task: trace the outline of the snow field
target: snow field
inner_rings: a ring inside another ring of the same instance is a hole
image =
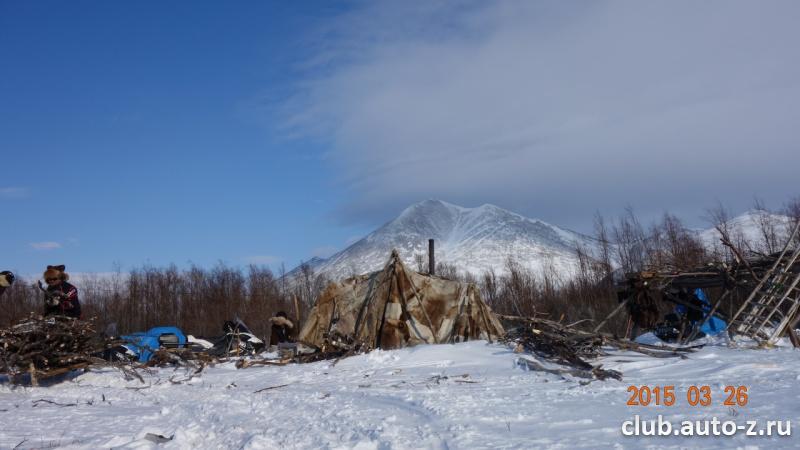
[[[160,369],[145,375],[146,384],[126,379],[114,370],[91,371],[50,387],[17,387],[0,383],[0,448],[164,448],[168,449],[223,448],[265,449],[280,448],[357,448],[361,449],[430,448],[796,448],[800,445],[799,437],[703,437],[625,437],[620,432],[621,423],[638,413],[643,419],[696,420],[716,416],[721,420],[790,420],[797,426],[800,406],[800,353],[786,346],[768,350],[729,348],[723,344],[709,345],[686,358],[657,359],[630,352],[617,352],[600,360],[604,367],[623,371],[624,379],[591,382],[524,370],[515,363],[518,356],[502,345],[478,341],[452,345],[430,345],[392,351],[378,351],[334,362],[326,361],[310,364],[235,369],[233,363],[220,364],[194,376],[184,370]],[[677,400],[675,406],[626,406],[628,385],[674,386]],[[689,385],[711,385],[713,396],[711,407],[690,406],[684,397]],[[723,406],[725,385],[748,385],[750,403],[744,407]],[[288,385],[255,393],[261,388]],[[158,435],[170,439],[157,444]]]

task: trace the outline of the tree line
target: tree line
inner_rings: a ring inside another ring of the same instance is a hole
[[[323,276],[314,276],[305,264],[294,275],[276,274],[267,267],[254,265],[241,269],[220,263],[211,268],[193,267],[182,271],[173,265],[166,267],[143,266],[126,273],[120,272],[109,275],[84,276],[77,282],[84,318],[94,318],[102,331],[107,330],[112,334],[121,334],[148,329],[155,326],[174,325],[189,333],[201,336],[221,335],[224,321],[239,317],[258,335],[269,335],[269,319],[279,311],[285,311],[289,317],[305,317],[316,296],[327,281]],[[7,291],[4,300],[6,313],[0,325],[6,326],[35,313],[41,313],[43,301],[37,286],[27,280],[20,280]]]
[[[507,260],[504,268],[479,274],[467,273],[450,264],[438,262],[436,269],[437,276],[477,283],[483,297],[496,313],[523,316],[539,315],[589,329],[618,305],[614,282],[620,273],[654,269],[679,271],[698,267],[710,261],[731,262],[743,255],[770,254],[781,250],[788,237],[787,231],[800,220],[800,198],[795,198],[778,211],[770,211],[758,200],[753,209],[763,212],[756,215],[756,237],[748,237],[730,226],[731,214],[721,204],[707,211],[707,219],[732,245],[706,244],[676,216],[666,213],[657,221],[645,226],[630,207],[616,219],[608,220],[599,214],[595,215],[593,237],[596,244],[592,248],[576,246],[577,266],[573,272],[565,274],[549,263],[540,271],[531,270],[521,261]],[[304,319],[329,280],[305,263],[288,275],[282,268],[278,274],[263,266],[251,265],[242,269],[220,263],[211,268],[193,267],[182,270],[173,265],[165,267],[143,266],[129,271],[100,276],[84,277],[77,283],[85,318],[96,318],[97,326],[114,334],[145,330],[154,326],[175,325],[189,333],[201,336],[221,335],[223,321],[239,316],[259,335],[269,335],[269,318],[279,311],[285,311],[289,317]],[[6,292],[0,326],[6,326],[42,310],[42,295],[31,281],[21,279]],[[625,314],[618,316],[608,324],[610,330],[622,335],[627,327]],[[416,255],[416,270],[427,272],[426,261]],[[779,218],[774,212],[782,214],[788,221]]]

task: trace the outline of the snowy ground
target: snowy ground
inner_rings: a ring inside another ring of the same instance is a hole
[[[524,370],[514,364],[518,356],[501,345],[475,342],[453,345],[422,346],[396,351],[378,351],[340,361],[278,367],[256,367],[238,370],[231,364],[218,365],[194,377],[165,368],[145,378],[147,383],[126,380],[115,370],[86,373],[54,386],[33,388],[0,384],[0,448],[249,448],[615,448],[799,448],[800,404],[800,352],[784,347],[770,350],[734,349],[721,345],[705,347],[687,359],[653,359],[634,353],[618,353],[604,360],[605,367],[624,371],[623,381],[596,381],[583,385],[578,380]],[[658,414],[675,421],[717,417],[721,420],[792,420],[792,437],[625,437],[620,430],[622,422],[636,415],[654,419]],[[630,385],[675,385],[677,401],[672,407],[626,407]],[[744,385],[749,387],[749,405],[741,407],[722,406],[724,385]],[[710,384],[714,402],[708,407],[690,407],[684,393],[692,385]],[[148,433],[172,439],[156,444],[145,437]],[[289,385],[256,393],[260,388]]]

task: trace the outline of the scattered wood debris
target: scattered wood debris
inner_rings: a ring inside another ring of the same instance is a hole
[[[181,367],[194,370],[194,375],[202,372],[206,366],[212,365],[220,360],[204,352],[196,352],[186,348],[162,348],[154,351],[153,355],[149,361],[139,366],[140,368],[161,367],[171,366],[176,367]]]
[[[56,316],[47,318],[33,317],[8,328],[0,329],[0,373],[8,374],[13,382],[18,382],[18,377],[29,375],[31,384],[36,386],[38,381],[79,369],[94,367],[114,367],[130,377],[145,381],[137,371],[147,371],[154,367],[172,366],[187,369],[188,378],[181,380],[170,379],[174,384],[186,382],[209,366],[232,359],[220,358],[186,348],[164,348],[154,351],[153,356],[147,363],[140,364],[129,361],[111,362],[101,357],[123,343],[95,331],[92,322]],[[588,361],[608,354],[611,349],[627,350],[653,357],[684,357],[692,348],[657,347],[622,340],[612,335],[582,330],[550,320],[534,317],[499,316],[509,327],[503,342],[514,347],[517,352],[535,355],[538,359],[522,358],[516,363],[533,370],[588,379],[621,379],[622,374],[617,371],[605,369]],[[303,351],[290,358],[274,359],[236,358],[236,368],[273,365],[282,366],[291,362],[300,363],[329,360],[334,364],[346,357],[368,352],[371,347],[340,336],[328,336],[321,347],[299,342],[310,351]],[[449,377],[458,383],[478,383],[467,375]],[[428,382],[438,383],[448,377],[441,377]],[[283,387],[283,385],[265,388],[256,392]]]
[[[518,353],[529,353],[547,361],[563,367],[549,368],[537,361],[521,357],[521,363],[528,369],[563,375],[568,374],[576,377],[603,380],[608,378],[621,379],[623,375],[618,371],[603,369],[600,365],[594,366],[586,360],[609,354],[606,351],[611,348],[634,351],[653,357],[685,357],[686,353],[694,351],[690,348],[657,347],[621,340],[611,335],[584,331],[548,319],[511,316],[499,316],[505,322],[511,324],[503,341],[512,346]]]
[[[311,350],[310,352],[298,353],[293,359],[294,362],[301,363],[308,363],[325,360],[333,360],[333,365],[337,364],[342,359],[359,354],[366,353],[372,349],[369,346],[355,340],[348,336],[344,336],[335,332],[330,332],[325,335],[321,346],[302,341],[298,343]]]

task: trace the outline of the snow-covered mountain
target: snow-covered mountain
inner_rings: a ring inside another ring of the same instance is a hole
[[[454,265],[460,270],[479,275],[492,268],[498,274],[504,272],[508,258],[535,270],[540,270],[551,265],[561,271],[571,271],[577,261],[575,249],[576,243],[592,246],[592,238],[535,219],[531,219],[493,205],[486,204],[475,208],[466,208],[436,200],[426,200],[406,208],[399,216],[350,246],[326,259],[314,258],[307,263],[318,273],[324,273],[335,280],[380,269],[387,260],[392,249],[397,249],[404,261],[411,267],[416,269],[415,255],[422,255],[427,269],[427,251],[428,239],[435,239],[435,261]]]
[[[764,252],[775,251],[775,249],[768,249],[764,233],[764,229],[770,230],[771,227],[781,243],[792,231],[793,221],[790,217],[761,210],[751,210],[733,218],[727,221],[727,227],[731,240],[736,244],[746,242],[754,250]],[[720,240],[721,236],[717,229],[712,227],[708,229],[698,231],[698,235],[701,241],[710,249],[721,248]]]
[[[430,238],[436,241],[436,261],[453,265],[458,269],[478,276],[491,269],[498,274],[505,274],[508,258],[537,272],[552,266],[562,277],[570,277],[577,263],[576,248],[577,244],[594,251],[596,243],[591,237],[571,231],[488,204],[473,208],[467,208],[436,200],[427,200],[409,206],[397,217],[345,249],[327,258],[314,258],[306,263],[317,273],[323,273],[334,280],[381,269],[387,260],[392,249],[397,249],[405,263],[416,270],[418,266],[415,260],[416,254],[424,258],[423,267],[427,270],[427,245]],[[790,217],[759,211],[749,211],[730,220],[728,224],[732,239],[737,242],[745,240],[761,252],[764,239],[760,231],[762,221],[773,221],[778,236],[785,236],[789,231]],[[711,249],[720,247],[719,234],[714,228],[696,231],[701,241]]]

